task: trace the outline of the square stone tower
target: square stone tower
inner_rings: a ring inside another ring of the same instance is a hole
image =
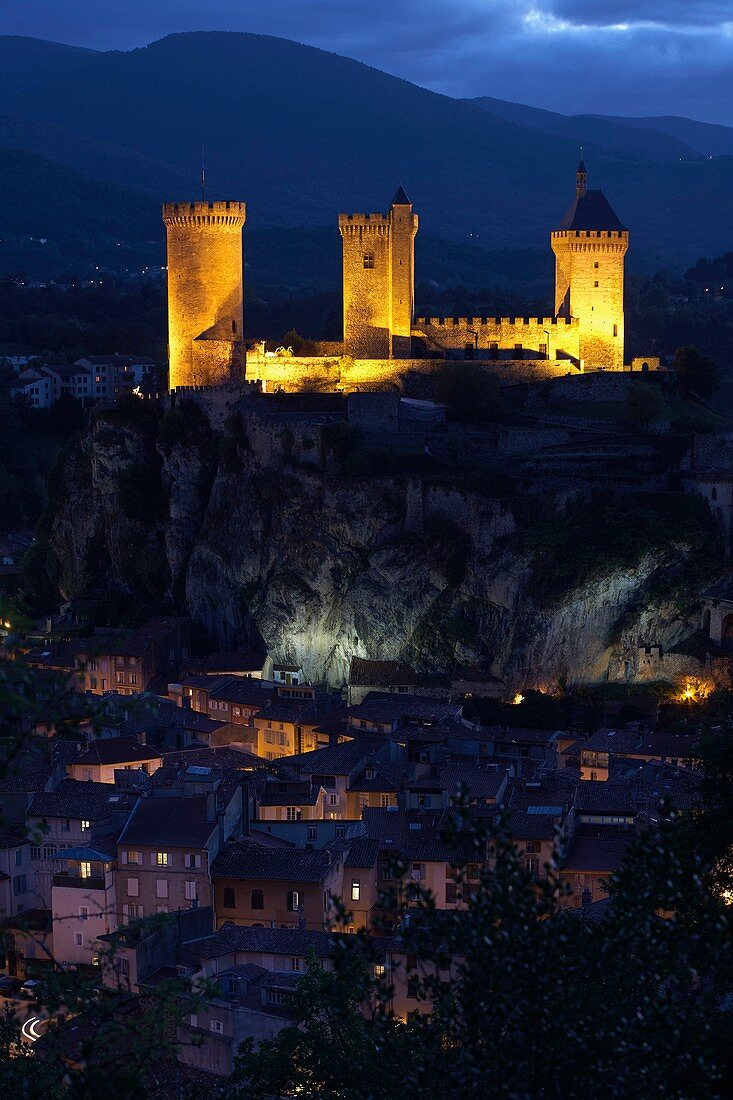
[[[615,214],[601,190],[588,190],[585,164],[581,161],[577,170],[575,200],[556,230],[551,233],[551,245],[556,258],[555,313],[558,318],[577,318],[579,322],[579,354],[587,369],[622,370],[624,363],[624,264],[629,242],[629,234]]]
[[[211,385],[242,380],[244,376],[242,230],[247,214],[244,202],[209,201],[163,204],[163,219],[167,233],[169,355],[169,389],[193,385]]]
[[[344,352],[356,358],[376,358],[410,357],[414,302],[414,241],[418,227],[418,219],[404,190],[400,185],[387,214],[339,214],[339,227],[343,242],[343,282]]]

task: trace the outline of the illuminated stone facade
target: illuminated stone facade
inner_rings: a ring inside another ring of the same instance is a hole
[[[339,227],[343,242],[343,292],[344,352],[356,358],[376,359],[410,357],[414,298],[414,240],[418,227],[418,218],[401,185],[393,200],[388,214],[339,214]]]
[[[579,322],[579,357],[591,369],[622,370],[624,363],[624,263],[629,241],[629,233],[620,223],[601,191],[588,190],[585,166],[581,161],[576,176],[576,199],[560,225],[551,235],[552,248],[556,258],[555,311],[558,318],[577,318]]]
[[[247,215],[244,202],[221,202],[167,203],[163,205],[163,218],[167,234],[169,346],[169,385],[171,389],[183,385],[211,385],[244,379],[242,229]]]

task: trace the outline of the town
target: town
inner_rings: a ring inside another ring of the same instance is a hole
[[[163,202],[167,263],[153,269],[168,299],[165,362],[142,345],[83,347],[70,336],[56,362],[43,346],[0,344],[0,944],[0,991],[8,1037],[0,1055],[43,1095],[270,1098],[303,1095],[392,1100],[410,1085],[429,1096],[504,1096],[722,1097],[733,1078],[727,1030],[732,1015],[730,751],[733,709],[733,427],[716,392],[730,380],[697,345],[663,343],[628,305],[626,257],[635,236],[590,179],[583,154],[546,230],[555,267],[551,309],[528,317],[418,309],[414,267],[419,215],[401,181],[386,211],[337,214],[342,266],[340,339],[302,336],[292,327],[274,341],[248,322],[246,202],[207,198],[204,166],[200,200]],[[50,288],[69,297],[95,289],[90,280]],[[564,1084],[588,1057],[579,1085]]]

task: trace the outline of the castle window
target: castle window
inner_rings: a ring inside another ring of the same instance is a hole
[[[232,319],[232,331],[235,335],[237,331],[237,323],[235,319]]]
[[[616,337],[618,336],[618,328],[617,324],[614,324],[613,329],[613,336]]]
[[[599,268],[599,263],[597,260],[594,264],[594,268],[597,269]]]
[[[374,269],[374,253],[365,253],[363,257],[363,265],[364,269]]]
[[[498,359],[498,342],[491,342],[489,345],[489,358],[493,360]]]
[[[548,358],[548,345],[545,343],[539,343],[539,353],[540,357],[544,358]]]
[[[598,288],[599,284],[598,280],[595,280],[594,283],[594,287]]]

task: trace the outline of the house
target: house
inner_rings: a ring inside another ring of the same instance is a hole
[[[30,860],[30,843],[23,829],[6,825],[0,825],[0,919],[9,918],[36,905],[36,898],[33,866]]]
[[[178,684],[168,685],[168,696],[184,708],[190,707],[194,711],[215,721],[253,728],[253,718],[271,703],[272,686],[261,681],[232,674],[205,674],[188,675]],[[242,733],[242,740],[252,740],[253,733]]]
[[[332,819],[348,819],[348,792],[350,782],[356,779],[372,756],[390,759],[393,751],[393,746],[382,738],[368,735],[356,737],[352,740],[302,753],[288,758],[280,765],[281,771],[310,778],[311,782],[323,787],[327,795],[325,814]],[[360,816],[361,810],[355,816]]]
[[[53,876],[64,869],[63,852],[79,846],[93,846],[99,837],[121,829],[137,800],[138,792],[122,790],[108,783],[80,782],[67,777],[54,790],[37,793],[31,802],[26,821],[27,834],[30,840],[30,858],[34,871],[36,903],[50,910]]]
[[[334,708],[334,698],[307,685],[278,686],[275,698],[253,718],[254,730],[253,751],[258,755],[273,760],[317,749],[318,743],[316,729]]]
[[[348,678],[348,706],[359,705],[370,692],[382,692],[402,694],[414,694],[418,683],[418,677],[414,670],[407,665],[397,661],[383,660],[369,660],[353,656],[350,663]]]
[[[238,924],[290,928],[322,929],[329,926],[334,915],[331,897],[339,893],[342,881],[343,852],[337,848],[296,850],[265,847],[248,840],[231,841],[215,861],[212,872],[218,926],[227,921]]]
[[[216,991],[179,1032],[179,1058],[188,1064],[220,1074],[230,1073],[233,1058],[244,1038],[252,1038],[256,1044],[291,1023],[288,1003],[311,958],[326,971],[332,969],[334,956],[339,947],[350,946],[357,951],[363,950],[359,940],[353,936],[343,945],[343,934],[315,930],[248,927],[225,923],[215,934],[182,943],[176,959],[195,983],[215,983]],[[370,937],[369,944],[375,976],[389,973],[391,952],[400,946],[397,937]]]
[[[465,797],[469,805],[482,806],[494,805],[500,802],[507,787],[509,774],[507,766],[475,761],[449,762],[442,764],[414,765],[414,777],[405,782],[405,806],[409,809],[444,809]]]
[[[105,738],[91,742],[78,758],[67,766],[71,778],[78,781],[108,784],[114,784],[116,771],[140,770],[149,775],[162,765],[162,756],[158,751],[138,741],[134,736]]]
[[[12,397],[21,396],[26,398],[33,408],[40,409],[48,409],[54,402],[54,382],[52,377],[40,369],[33,367],[23,369],[10,385],[9,390]]]
[[[390,761],[382,761],[375,754],[371,754],[349,777],[346,793],[346,818],[360,818],[364,807],[383,807],[396,806],[409,765]]]
[[[231,835],[242,826],[242,780],[237,773],[189,765],[169,787],[153,787],[151,795],[138,802],[119,838],[117,846],[116,894],[119,924],[124,924],[152,914],[213,905],[211,870],[216,857]]]
[[[125,393],[129,393],[140,386],[147,377],[154,388],[157,383],[155,376],[155,364],[153,360],[145,356],[130,354],[96,355],[81,358],[75,362],[75,366],[88,371],[91,381],[92,395],[95,399],[116,400]]]
[[[270,779],[264,785],[262,792],[258,796],[258,817],[260,821],[278,821],[321,820],[325,817],[327,793],[322,786],[305,781],[297,781],[287,782]]]
[[[594,826],[580,825],[570,843],[563,857],[559,874],[561,889],[560,904],[566,907],[576,908],[608,897],[607,882],[623,862],[633,834],[615,826]]]
[[[95,694],[103,694],[113,690],[122,695],[132,695],[149,689],[157,679],[170,679],[176,674],[181,661],[187,657],[190,649],[190,620],[184,617],[172,616],[157,616],[150,619],[140,628],[129,633],[114,631],[97,631],[92,637],[75,642],[75,661],[82,689]]]
[[[104,847],[100,844],[75,846],[59,853],[60,869],[53,875],[51,895],[51,908],[53,924],[55,961],[61,965],[98,965],[101,947],[97,937],[114,931],[117,926],[117,917],[113,870],[116,858],[116,849],[113,842]]]
[[[34,908],[25,910],[17,915],[0,919],[0,942],[4,950],[8,975],[25,979],[53,966],[54,953],[52,915],[49,908]]]
[[[345,931],[350,932],[362,929],[372,930],[377,909],[380,887],[378,880],[379,840],[365,837],[356,837],[350,841],[344,863],[340,896],[351,918]]]
[[[390,735],[403,726],[431,727],[447,720],[459,720],[462,714],[462,704],[452,704],[435,697],[411,695],[396,695],[380,692],[370,692],[360,704],[347,708],[348,730],[365,731]]]
[[[302,667],[296,664],[283,664],[273,662],[272,658],[268,655],[263,663],[262,672],[263,679],[269,680],[279,685],[294,686],[305,684],[305,676]]]

